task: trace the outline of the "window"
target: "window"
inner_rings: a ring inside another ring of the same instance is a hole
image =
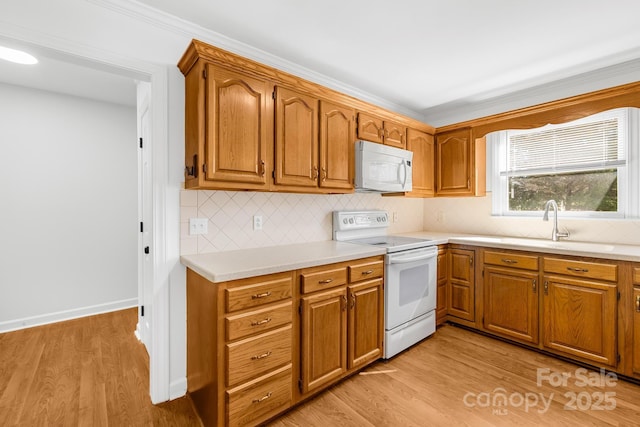
[[[637,109],[623,108],[594,115],[572,122],[533,129],[496,132],[487,136],[494,167],[487,167],[491,174],[493,199],[493,215],[539,215],[548,199],[555,199],[563,216],[617,218],[638,217],[638,198],[640,184],[638,178],[638,130]]]

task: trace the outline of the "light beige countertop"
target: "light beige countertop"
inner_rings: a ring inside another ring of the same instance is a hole
[[[181,256],[181,263],[214,283],[287,271],[385,254],[385,249],[370,246],[331,241],[314,242],[191,255]],[[551,240],[494,236],[484,236],[459,233],[448,233],[422,231],[406,233],[401,235],[433,240],[435,244],[444,244],[448,243],[555,254],[640,262],[640,246],[616,244],[581,242],[566,240],[555,242]]]
[[[287,271],[385,254],[385,249],[370,246],[353,244],[334,241],[315,242],[256,248],[192,255],[181,255],[181,263],[207,279],[215,283]]]
[[[485,236],[454,233],[446,233],[422,231],[402,234],[407,236],[434,240],[438,244],[448,243],[517,250],[521,250],[545,253],[590,257],[617,260],[640,262],[640,245],[632,245],[582,242],[567,240],[553,241],[549,239],[537,239],[500,236]]]

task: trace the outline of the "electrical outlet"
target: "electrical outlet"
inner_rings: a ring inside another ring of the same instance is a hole
[[[208,233],[208,218],[189,218],[189,235],[200,235]]]
[[[443,221],[444,223],[444,215],[443,211],[439,210],[436,213],[436,222],[442,223]]]
[[[392,214],[392,222],[394,222],[394,223],[398,221],[398,214],[395,210]]]
[[[254,231],[258,230],[262,230],[263,226],[263,221],[262,216],[258,215],[254,215],[253,218],[253,229]]]

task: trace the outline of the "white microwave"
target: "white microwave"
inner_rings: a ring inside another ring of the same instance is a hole
[[[361,140],[355,142],[355,186],[356,192],[377,192],[382,193],[405,192],[412,190],[412,161],[413,153],[410,151]]]

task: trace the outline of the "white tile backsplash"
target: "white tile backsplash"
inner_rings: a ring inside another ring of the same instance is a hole
[[[424,200],[415,198],[386,197],[376,194],[316,195],[308,194],[190,190],[181,190],[181,255],[214,252],[238,249],[330,240],[332,239],[332,212],[336,210],[359,209],[380,209],[388,211],[390,215],[394,212],[398,212],[398,221],[390,225],[389,232],[398,233],[423,230]],[[207,235],[189,236],[188,231],[188,222],[190,217],[209,218]],[[263,230],[253,231],[253,215],[261,215],[263,219]]]
[[[423,230],[548,239],[551,235],[552,222],[543,222],[541,218],[519,218],[491,216],[491,195],[484,197],[438,198],[421,199],[417,198],[383,197],[377,194],[318,195],[285,193],[181,190],[181,251],[182,255],[327,240],[332,238],[332,212],[336,210],[359,209],[380,209],[398,213],[398,222],[390,225],[389,233],[398,233]],[[568,229],[571,234],[570,240],[593,242],[640,245],[640,220],[566,219],[560,218],[560,226]],[[208,234],[191,237],[188,233],[188,222],[191,217],[208,218]],[[253,215],[261,215],[263,219],[263,230],[253,231]]]

